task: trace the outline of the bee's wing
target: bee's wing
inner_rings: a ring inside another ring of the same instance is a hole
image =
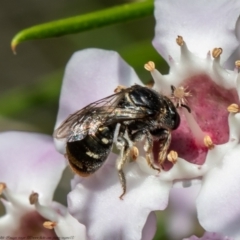
[[[53,136],[58,139],[65,139],[65,138],[69,141],[80,140],[84,138],[87,134],[92,133],[101,125],[105,123],[105,121],[116,107],[116,103],[117,104],[121,98],[123,93],[120,92],[97,101],[92,103],[88,105],[82,109],[70,115],[54,132]]]
[[[58,139],[62,139],[66,138],[68,142],[74,141],[78,141],[86,137],[86,135],[95,133],[101,125],[108,125],[125,121],[130,120],[140,119],[150,115],[152,113],[150,109],[146,109],[142,107],[130,106],[121,106],[120,101],[126,93],[131,90],[131,88],[127,88],[117,93],[97,101],[88,105],[84,108],[78,111],[71,115],[56,129],[54,133],[54,137]]]

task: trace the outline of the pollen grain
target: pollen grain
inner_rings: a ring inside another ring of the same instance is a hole
[[[32,205],[38,202],[38,195],[39,197],[38,193],[34,192],[29,196],[29,201],[31,205]]]
[[[45,227],[47,229],[52,229],[57,225],[56,222],[46,221],[43,223],[43,227]]]
[[[3,192],[5,188],[6,190],[6,184],[2,182],[0,184],[0,196]]]
[[[139,151],[137,147],[135,146],[133,146],[130,151],[130,156],[133,161],[136,161],[139,155]]]
[[[215,58],[219,58],[223,51],[222,48],[214,48],[212,51],[212,57]]]
[[[238,61],[235,61],[235,66],[238,68],[240,68],[240,60],[236,60]]]
[[[238,113],[240,110],[238,105],[234,103],[234,104],[229,105],[227,109],[229,113]]]
[[[214,148],[214,145],[210,136],[209,137],[208,135],[204,137],[204,145],[210,150]]]
[[[167,156],[168,161],[173,163],[174,164],[177,162],[178,154],[176,151],[171,150]]]
[[[144,67],[146,70],[151,72],[152,71],[155,69],[155,63],[152,61],[150,61],[144,65]]]
[[[181,36],[177,36],[176,41],[176,42],[179,46],[183,46],[184,42],[183,37]]]

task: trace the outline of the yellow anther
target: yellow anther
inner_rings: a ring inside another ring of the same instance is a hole
[[[150,61],[144,65],[144,67],[146,70],[151,72],[152,71],[155,69],[155,63],[152,61]]]
[[[114,91],[116,93],[120,92],[125,89],[126,89],[126,87],[122,85],[118,85],[120,86],[117,86],[116,90],[115,88]]]
[[[132,160],[135,161],[136,161],[139,155],[139,151],[137,147],[135,146],[133,146],[130,151],[130,155]]]
[[[240,60],[236,60],[238,61],[235,61],[235,66],[238,68],[240,68]]]
[[[0,196],[3,192],[5,188],[6,190],[6,184],[1,182],[0,185]]]
[[[233,113],[238,113],[239,111],[239,106],[236,104],[232,104],[228,106],[228,109],[227,107],[228,112]]]
[[[178,154],[176,151],[171,150],[167,156],[168,161],[172,162],[174,164],[177,162]]]
[[[29,201],[31,205],[32,205],[38,202],[38,195],[39,197],[38,193],[33,192],[29,197]]]
[[[57,225],[56,222],[46,221],[43,223],[43,226],[47,229],[52,229]]]
[[[208,135],[204,137],[204,143],[207,148],[211,150],[212,149],[214,148],[214,145],[210,136],[209,137]]]
[[[219,55],[221,55],[223,51],[222,48],[214,48],[212,52],[212,56],[213,58],[217,58],[221,56]]]
[[[180,46],[183,46],[184,42],[184,41],[182,36],[178,36],[176,39],[176,43]]]

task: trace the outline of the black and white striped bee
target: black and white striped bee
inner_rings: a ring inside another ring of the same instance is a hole
[[[180,123],[180,117],[173,103],[168,97],[164,96],[149,88],[138,85],[134,85],[128,88],[118,87],[113,95],[107,97],[88,105],[82,109],[69,116],[54,132],[54,137],[58,139],[66,139],[66,154],[70,165],[74,172],[84,177],[93,173],[99,169],[107,158],[115,142],[120,151],[120,156],[116,166],[123,191],[120,197],[121,199],[126,192],[126,179],[123,171],[123,167],[129,157],[131,146],[135,143],[141,141],[145,141],[144,149],[146,153],[146,160],[149,166],[154,169],[160,171],[159,167],[155,167],[152,157],[153,140],[159,140],[160,149],[158,160],[160,165],[164,162],[171,140],[171,131],[176,129]]]

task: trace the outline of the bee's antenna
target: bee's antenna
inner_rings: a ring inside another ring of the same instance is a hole
[[[178,103],[176,106],[176,108],[183,107],[187,109],[190,114],[191,112],[191,111],[190,107],[184,104],[181,104],[181,107]]]

